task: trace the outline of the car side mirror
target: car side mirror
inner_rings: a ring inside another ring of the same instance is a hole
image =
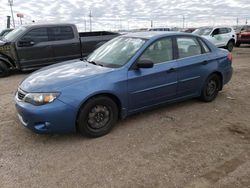
[[[137,65],[137,68],[151,68],[155,65],[154,64],[151,60],[145,59],[141,59],[143,60],[139,60],[136,65]]]
[[[18,42],[18,46],[21,47],[30,47],[36,44],[35,43],[33,40],[32,40],[21,40]]]

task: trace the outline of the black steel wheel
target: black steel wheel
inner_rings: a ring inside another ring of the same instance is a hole
[[[206,81],[203,87],[200,98],[202,101],[209,102],[213,101],[217,96],[221,86],[221,81],[220,77],[216,74],[213,74],[209,76]]]
[[[84,105],[79,114],[78,120],[77,125],[78,123],[78,128],[81,133],[89,137],[99,137],[109,133],[115,124],[118,118],[118,109],[117,105],[111,98],[104,96],[99,96],[91,99]]]

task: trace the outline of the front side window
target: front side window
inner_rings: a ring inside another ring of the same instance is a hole
[[[173,60],[173,56],[172,39],[170,38],[166,38],[157,41],[150,45],[144,52],[139,59],[140,60],[146,59],[151,61],[155,64],[169,61]]]
[[[54,41],[67,40],[73,39],[74,37],[73,29],[69,26],[62,26],[60,27],[53,27],[49,28],[50,37],[50,41]]]
[[[26,34],[23,36],[21,40],[24,41],[33,41],[35,43],[43,42],[47,42],[48,40],[47,28],[36,28],[38,29],[34,29],[30,31]]]
[[[218,28],[216,29],[212,32],[212,35],[218,35],[220,32]]]
[[[200,46],[198,41],[194,38],[182,37],[178,38],[177,37],[177,42],[178,48],[179,58],[183,58],[199,55],[202,53],[201,46]]]

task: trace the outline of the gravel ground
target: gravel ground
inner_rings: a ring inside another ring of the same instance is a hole
[[[19,82],[29,74],[17,73],[7,78],[0,79],[0,181],[0,187],[133,187],[202,188],[210,187],[231,188],[241,188],[250,187],[250,50],[250,46],[244,46],[234,49],[233,56],[234,75],[230,83],[226,85],[215,101],[211,103],[203,103],[195,99],[163,107],[135,115],[119,122],[110,134],[97,139],[88,139],[77,134],[57,135],[38,135],[21,126],[17,118],[13,99],[14,93]]]

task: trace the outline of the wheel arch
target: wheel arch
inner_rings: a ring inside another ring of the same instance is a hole
[[[0,61],[1,61],[6,64],[9,68],[14,68],[14,66],[12,62],[6,57],[5,57],[0,54]]]
[[[96,97],[104,96],[109,98],[113,100],[116,104],[118,108],[119,119],[120,118],[123,116],[122,113],[122,104],[120,99],[115,95],[111,93],[105,92],[101,93],[94,94],[90,96],[83,101],[78,109],[77,115],[76,118],[75,127],[76,125],[76,130],[78,130],[78,118],[82,109],[87,102],[92,99]]]
[[[232,38],[228,41],[227,45],[229,42],[233,42],[234,46],[236,43],[235,39]]]

